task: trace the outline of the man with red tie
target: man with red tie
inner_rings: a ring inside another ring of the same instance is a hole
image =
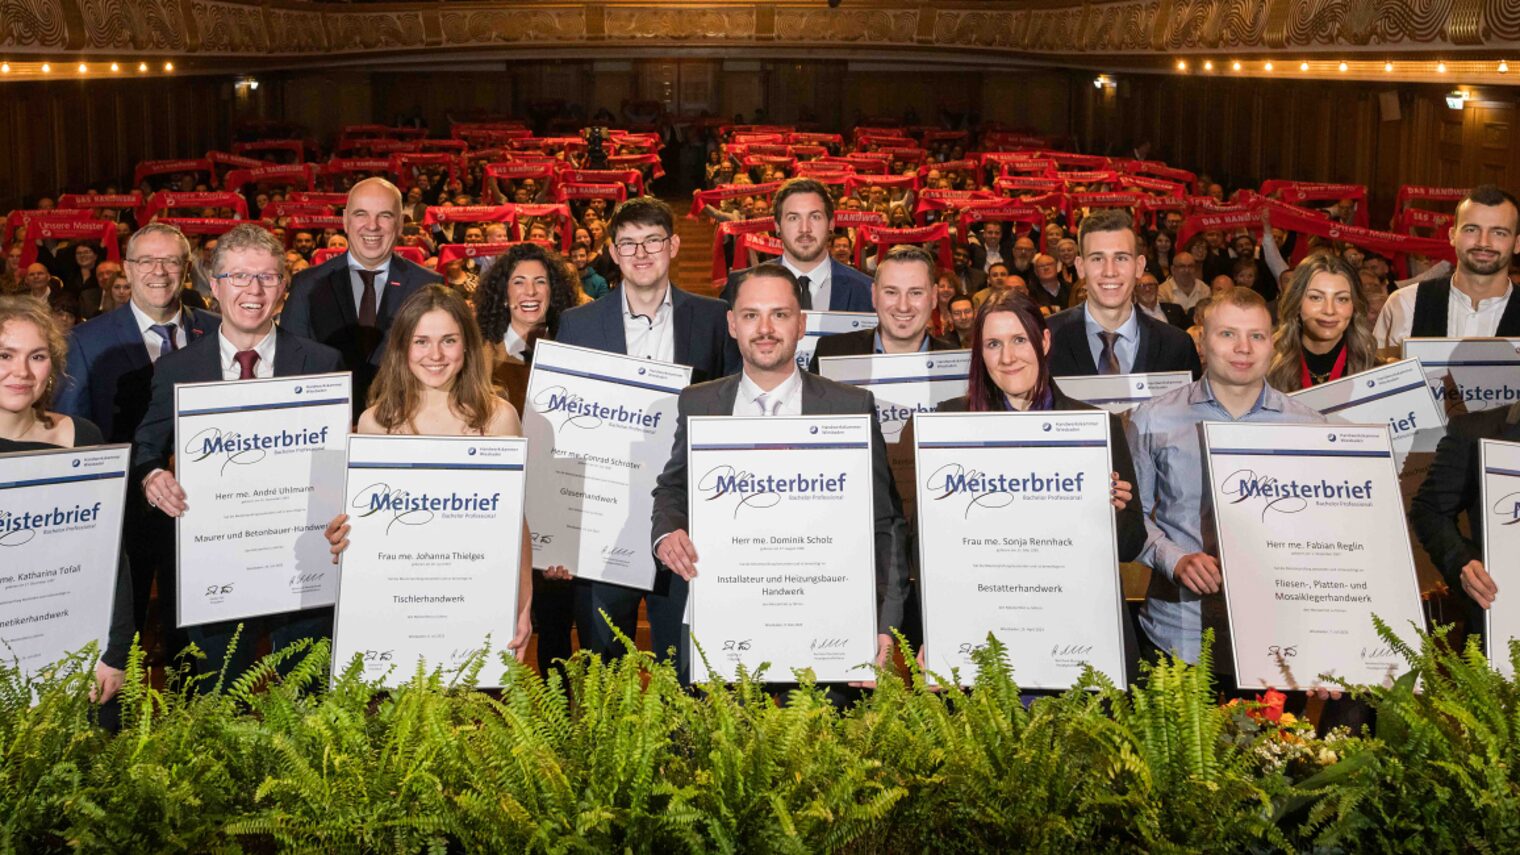
[[[343,357],[333,348],[300,337],[275,326],[274,316],[288,283],[282,245],[264,228],[250,223],[237,226],[220,239],[211,261],[211,288],[223,312],[220,329],[158,359],[153,378],[151,403],[135,437],[132,470],[148,504],[172,518],[185,513],[189,500],[170,469],[174,447],[174,388],[177,384],[271,378],[341,371]],[[239,621],[208,624],[189,628],[189,637],[207,654],[198,671],[215,674],[230,657],[229,679],[234,679],[251,664],[254,641],[262,631],[270,632],[276,650],[297,639],[330,636],[334,612],[328,607],[247,620],[239,648],[229,656],[228,648]]]
[[[374,177],[358,182],[349,192],[342,217],[349,250],[295,276],[279,323],[282,329],[338,349],[353,372],[354,418],[365,409],[368,390],[376,372],[392,316],[405,299],[424,285],[442,281],[437,274],[393,253],[402,225],[402,195],[396,186],[384,178]]]

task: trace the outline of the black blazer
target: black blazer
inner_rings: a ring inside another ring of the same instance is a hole
[[[1178,304],[1170,302],[1158,301],[1158,307],[1166,317],[1167,322],[1185,332],[1192,324],[1187,312]],[[1140,311],[1137,305],[1136,310]]]
[[[1136,310],[1139,329],[1139,339],[1132,373],[1189,371],[1195,380],[1201,376],[1202,368],[1193,340],[1186,332]],[[1095,376],[1099,373],[1086,337],[1085,306],[1079,305],[1053,315],[1048,321],[1051,334],[1050,367],[1051,376]]]
[[[174,386],[183,383],[218,382],[223,380],[220,351],[221,335],[205,335],[187,347],[159,359],[153,379],[152,398],[147,413],[137,431],[134,444],[132,466],[134,483],[138,483],[153,470],[167,467],[174,448]],[[297,336],[277,327],[273,375],[279,377],[328,373],[342,370],[342,356],[332,348]]]
[[[1112,471],[1117,472],[1120,480],[1128,482],[1136,494],[1123,510],[1116,512],[1116,541],[1118,562],[1133,562],[1143,550],[1147,537],[1144,523],[1145,515],[1138,492],[1133,486],[1137,483],[1133,461],[1120,415],[1109,413],[1110,443]],[[1054,388],[1053,410],[1096,410],[1095,406],[1065,396],[1058,388]],[[935,412],[968,412],[969,396],[961,396],[939,403]]]
[[[1485,512],[1481,504],[1480,439],[1494,439],[1515,442],[1520,440],[1520,404],[1508,407],[1455,416],[1448,424],[1446,435],[1440,440],[1427,476],[1412,501],[1409,518],[1414,534],[1465,610],[1468,633],[1482,633],[1484,625],[1484,610],[1467,594],[1460,581],[1462,567],[1470,561],[1483,559]],[[1458,526],[1458,518],[1465,513],[1472,533],[1471,539],[1463,536]],[[1520,590],[1501,592],[1504,596],[1520,596]]]
[[[728,335],[727,304],[718,299],[687,293],[672,285],[674,362],[693,367],[693,383],[736,374],[741,364],[736,342]],[[627,345],[624,324],[624,294],[620,286],[591,303],[573,308],[561,315],[555,341],[613,353],[626,354]]]
[[[803,415],[871,414],[873,468],[878,631],[884,633],[901,626],[908,587],[908,567],[906,529],[900,498],[889,464],[872,393],[803,372],[802,376],[801,403]],[[694,415],[731,415],[740,383],[739,375],[686,387],[679,396],[677,429],[670,459],[658,479],[653,494],[652,543],[668,533],[688,529],[687,418]],[[658,573],[672,572],[661,564]]]
[[[809,372],[819,374],[819,357],[870,355],[874,353],[876,329],[872,328],[823,336],[819,340],[808,367]],[[930,352],[963,349],[957,342],[928,335]]]

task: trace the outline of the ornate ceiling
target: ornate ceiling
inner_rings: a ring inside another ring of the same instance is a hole
[[[559,56],[586,59],[589,44],[599,57],[698,48],[730,53],[856,57],[923,58],[1141,68],[1166,68],[1180,56],[1229,53],[1259,58],[1286,55],[1458,56],[1477,51],[1497,58],[1520,47],[1520,0],[1116,0],[1110,3],[1049,0],[1031,2],[844,0],[840,9],[828,9],[824,1],[746,3],[729,0],[530,2],[313,3],[291,0],[0,0],[0,52],[10,59],[173,58],[185,71],[363,62],[368,65],[446,61],[459,57]],[[838,48],[842,53],[816,54],[819,47]]]

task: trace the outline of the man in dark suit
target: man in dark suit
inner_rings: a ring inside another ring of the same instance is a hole
[[[560,317],[556,342],[691,366],[695,383],[726,376],[739,370],[739,352],[728,330],[726,305],[721,300],[680,291],[670,280],[670,266],[681,244],[674,230],[674,213],[667,204],[650,197],[637,197],[618,204],[609,223],[612,253],[622,274],[622,285],[594,302],[571,309]],[[685,603],[684,582],[672,587],[670,573],[657,576],[654,590],[647,592],[614,584],[587,580],[577,584],[577,622],[586,629],[593,650],[605,656],[616,656],[623,650],[599,611],[605,611],[614,625],[631,639],[634,635],[640,601],[645,602],[651,626],[679,626]],[[654,649],[661,655],[676,638],[657,630]]]
[[[871,312],[870,278],[856,269],[833,259],[828,251],[834,228],[834,204],[826,186],[812,178],[795,178],[784,182],[773,198],[773,214],[783,251],[780,261],[803,285],[803,310]],[[723,299],[732,306],[736,284],[747,270],[730,272],[722,294]]]
[[[287,283],[283,247],[272,235],[257,225],[243,223],[221,237],[212,262],[212,290],[224,312],[220,329],[161,359],[154,374],[150,407],[137,431],[132,463],[133,481],[140,484],[148,503],[170,518],[178,518],[188,508],[188,499],[169,467],[174,448],[174,387],[181,383],[212,382],[323,373],[342,370],[342,357],[336,350],[275,327],[274,316]],[[270,632],[275,650],[304,637],[320,638],[331,635],[333,608],[326,607],[241,621],[230,621],[190,627],[187,633],[207,656],[197,667],[202,673],[215,674],[227,663],[229,680],[235,679],[252,664],[254,643],[262,631]],[[236,651],[228,649],[239,622],[247,628]]]
[[[162,357],[177,351],[215,331],[221,320],[216,314],[182,305],[180,284],[192,250],[186,237],[175,226],[153,223],[137,231],[127,243],[125,271],[132,290],[128,304],[71,329],[65,374],[56,398],[56,410],[95,422],[107,443],[131,443],[149,405],[156,362]],[[167,609],[175,591],[174,524],[148,506],[136,482],[129,485],[124,524],[124,546],[132,570],[134,624],[138,631],[145,630],[151,589],[156,578],[161,609]],[[173,625],[166,612],[160,637],[170,653],[179,648]]]
[[[929,252],[916,245],[898,245],[889,250],[877,268],[872,288],[872,299],[878,319],[877,327],[821,337],[807,370],[818,374],[820,357],[923,352],[960,349],[958,342],[938,338],[928,333],[928,327],[937,298],[934,283],[935,259]]]
[[[392,253],[400,233],[402,196],[398,188],[386,179],[375,177],[358,182],[349,192],[343,216],[349,250],[295,276],[279,325],[293,334],[336,348],[353,371],[354,420],[366,407],[368,390],[375,376],[392,317],[403,302],[424,285],[442,281],[437,274]]]
[[[1049,363],[1052,376],[1084,376],[1189,370],[1195,380],[1201,376],[1201,365],[1192,338],[1185,332],[1135,309],[1133,298],[1137,280],[1144,268],[1144,257],[1137,252],[1137,239],[1128,213],[1109,209],[1094,212],[1084,219],[1079,231],[1078,271],[1087,284],[1086,302],[1050,317],[1051,346]]]
[[[1145,272],[1138,278],[1135,291],[1135,305],[1138,310],[1154,319],[1162,321],[1186,331],[1191,325],[1188,315],[1181,306],[1174,303],[1159,301],[1159,283],[1153,274]]]
[[[805,330],[798,294],[802,287],[782,264],[761,264],[747,272],[735,289],[735,304],[727,319],[743,358],[742,374],[685,388],[679,397],[677,431],[670,460],[658,479],[654,494],[652,537],[659,570],[684,608],[688,582],[697,575],[699,558],[687,530],[688,484],[686,427],[689,416],[716,415],[814,415],[871,413],[872,438],[879,665],[890,655],[892,630],[902,625],[907,588],[906,530],[899,495],[889,466],[872,393],[796,370],[794,349]],[[658,652],[673,644],[678,651],[677,666],[684,670],[685,646],[681,641],[681,608],[664,612],[658,625],[652,612],[650,621]]]
[[[1483,559],[1483,538],[1492,513],[1482,505],[1480,458],[1480,440],[1485,439],[1520,442],[1520,404],[1504,407],[1453,417],[1437,447],[1429,472],[1411,503],[1409,518],[1415,535],[1463,607],[1467,635],[1482,635],[1486,612],[1500,592]],[[1459,519],[1465,512],[1472,537],[1465,536],[1459,527]]]

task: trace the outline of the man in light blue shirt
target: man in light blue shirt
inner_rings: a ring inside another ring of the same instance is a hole
[[[1271,317],[1264,299],[1251,289],[1235,288],[1224,293],[1208,309],[1203,324],[1204,378],[1139,406],[1133,412],[1126,430],[1136,470],[1136,498],[1154,513],[1146,518],[1147,543],[1138,560],[1154,570],[1140,616],[1142,655],[1171,650],[1188,662],[1197,662],[1204,628],[1215,630],[1214,662],[1225,670],[1233,670],[1212,507],[1205,468],[1200,424],[1208,420],[1268,423],[1324,423],[1324,416],[1269,387],[1264,380],[1273,354]]]

